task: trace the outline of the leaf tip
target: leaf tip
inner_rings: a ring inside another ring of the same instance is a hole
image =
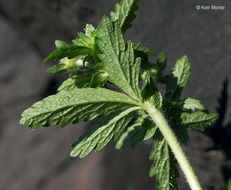
[[[21,126],[25,126],[25,122],[23,117],[22,117],[19,122],[19,123]]]
[[[75,151],[72,150],[70,154],[70,157],[76,157],[77,155],[76,156]]]
[[[48,61],[50,61],[50,59],[48,55],[42,62],[44,63]]]

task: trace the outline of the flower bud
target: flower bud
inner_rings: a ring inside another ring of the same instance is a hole
[[[66,65],[66,69],[70,70],[74,70],[75,69],[83,66],[83,58],[81,57],[77,57],[70,59],[69,60],[66,56],[66,58],[61,59],[61,63],[65,64]]]
[[[90,85],[92,87],[100,87],[104,86],[104,85],[106,82],[108,77],[108,73],[104,71],[100,70],[102,71],[98,71],[97,74],[96,72],[92,78]]]

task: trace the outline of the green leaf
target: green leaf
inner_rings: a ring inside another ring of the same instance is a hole
[[[64,91],[69,91],[80,88],[89,87],[90,85],[89,86],[91,79],[91,75],[85,74],[81,74],[77,75],[73,74],[70,78],[63,82],[61,86],[58,89],[59,92]]]
[[[93,50],[91,51],[94,51],[95,45],[96,31],[92,25],[87,24],[85,28],[85,34],[84,34],[80,32],[78,33],[78,37],[74,40],[72,40],[73,44],[79,46],[85,47],[91,49]]]
[[[108,80],[116,85],[122,89],[123,91],[134,99],[138,100],[140,95],[139,90],[139,85],[138,87],[139,80],[140,58],[134,59],[134,50],[130,41],[126,46],[120,28],[117,23],[112,23],[109,18],[105,17],[104,16],[98,29],[98,36],[99,40],[97,42],[102,54],[98,55],[104,64],[104,69],[109,75]]]
[[[199,100],[191,98],[186,98],[184,101],[183,108],[191,110],[193,110],[193,111],[197,109],[200,110],[204,110],[204,106],[201,104]]]
[[[55,44],[57,48],[59,48],[69,46],[66,42],[58,40],[55,40]]]
[[[188,128],[184,126],[179,124],[179,122],[176,123],[172,125],[172,129],[177,138],[180,142],[181,143],[186,146],[189,139],[188,132]]]
[[[47,72],[51,74],[59,74],[63,73],[69,69],[66,67],[66,64],[61,63],[56,65],[55,65],[47,69]]]
[[[171,100],[174,100],[178,98],[179,97],[184,86],[187,84],[190,73],[190,64],[189,60],[187,56],[183,56],[183,57],[177,60],[175,65],[171,72],[171,74],[169,77],[167,81],[166,88],[167,94],[166,92],[166,97]]]
[[[66,57],[70,59],[76,57],[80,55],[90,54],[90,55],[92,54],[92,50],[88,48],[75,45],[71,45],[67,46],[61,47],[54,51],[50,54],[49,54],[47,58],[44,59],[44,62],[54,60],[59,60]]]
[[[161,94],[157,89],[152,96],[151,99],[152,103],[157,107],[155,108],[159,108],[158,109],[162,107],[162,103],[163,99]]]
[[[85,34],[88,36],[92,36],[96,30],[95,29],[93,26],[94,25],[88,24],[86,24],[85,30]]]
[[[73,43],[74,44],[80,46],[91,48],[93,47],[94,43],[90,37],[80,32],[79,31],[78,35],[77,39],[76,39],[72,41]]]
[[[227,184],[227,186],[226,190],[231,190],[231,178],[230,178]]]
[[[156,186],[158,190],[178,190],[177,179],[179,176],[176,162],[172,153],[166,141],[161,134],[159,130],[155,132],[154,138],[154,142],[152,150],[149,157],[151,161],[152,159],[153,161],[153,165],[152,165],[149,173],[150,177],[156,176]]]
[[[172,71],[173,76],[177,78],[177,86],[179,87],[183,87],[187,84],[189,76],[191,71],[190,70],[190,64],[189,60],[187,56],[183,56],[182,58],[178,59]]]
[[[138,43],[131,41],[132,45],[133,43],[133,48],[135,52],[141,53],[146,55],[147,56],[154,56],[155,54],[152,50],[152,49],[145,45],[144,45],[141,43],[140,42]]]
[[[22,119],[20,120],[20,124],[34,128],[41,126],[48,126],[59,125],[62,127],[72,123],[77,123],[81,121],[86,121],[91,120],[97,117],[101,117],[104,115],[114,111],[123,109],[131,107],[137,107],[138,103],[133,100],[124,94],[101,88],[95,88],[97,89],[89,88],[82,89],[77,89],[70,91],[62,91],[55,95],[50,96],[41,101],[36,103],[22,113]]]
[[[93,126],[89,128],[85,134],[81,136],[77,142],[73,145],[73,149],[70,156],[74,157],[78,156],[81,158],[87,156],[94,148],[96,152],[97,151],[101,150],[114,136],[114,140],[116,140],[123,130],[134,116],[135,112],[138,108],[137,107],[133,107],[125,110],[121,112],[114,112],[104,117],[98,122]]]
[[[156,87],[153,81],[150,77],[151,77],[151,72],[149,71],[147,71],[145,78],[143,82],[143,87],[142,85],[141,93],[143,100],[144,101],[148,101],[155,105],[157,109],[162,107],[163,98],[161,94]]]
[[[213,125],[218,118],[218,114],[216,113],[210,113],[210,114],[199,111],[197,112],[190,113],[186,112],[181,113],[181,125],[185,126],[186,127],[191,130],[202,130],[202,131],[207,127],[209,127]]]
[[[145,130],[140,126],[141,125],[137,123],[132,125],[131,125],[121,136],[116,145],[116,149],[125,149],[131,147],[131,148],[135,147],[138,142],[142,141],[145,135]]]
[[[178,140],[185,145],[187,145],[187,142],[189,138],[188,135],[188,128],[183,125],[181,125],[181,113],[184,111],[183,108],[184,101],[169,101],[165,99],[164,98],[163,104],[161,108],[164,114],[166,119],[170,125],[174,133],[177,137]]]
[[[153,124],[150,120],[144,120],[143,123],[137,122],[128,128],[121,136],[116,145],[116,149],[125,149],[131,147],[131,148],[135,147],[138,142],[149,139],[154,135],[157,128],[157,126]]]
[[[150,70],[146,71],[144,71],[141,76],[141,77],[143,80],[143,82],[141,90],[141,95],[147,86],[148,85],[150,84],[151,74]]]
[[[203,110],[205,109],[203,105],[201,104],[199,100],[195,99],[189,97],[189,98],[182,99],[178,99],[174,101],[170,101],[168,99],[166,103],[169,105],[167,106],[175,107],[173,108],[178,109],[182,111],[184,110],[184,109],[193,111],[198,110]]]
[[[116,5],[115,12],[111,12],[111,19],[113,22],[116,21],[118,22],[121,29],[124,34],[128,28],[132,26],[131,23],[136,16],[135,13],[136,12],[138,8],[138,3],[141,1],[139,0],[122,0],[120,4],[117,3]]]
[[[143,139],[143,140],[147,140],[153,137],[157,129],[157,126],[153,123],[154,122],[148,119],[145,119],[142,125],[142,127],[145,129],[146,133],[145,131],[145,135]]]
[[[166,53],[165,52],[161,52],[158,56],[157,61],[157,66],[162,70],[164,70],[167,64],[168,58]]]
[[[92,69],[90,69],[81,74],[72,74],[69,79],[68,79],[62,83],[62,84],[58,89],[59,93],[61,91],[69,91],[74,89],[90,87],[93,88],[99,87],[103,87],[105,84],[107,80],[108,74],[105,72],[101,70],[99,71]]]

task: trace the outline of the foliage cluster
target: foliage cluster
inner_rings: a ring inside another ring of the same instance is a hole
[[[177,162],[171,149],[168,142],[157,124],[150,115],[150,105],[156,110],[163,114],[171,128],[172,131],[180,142],[186,145],[188,138],[188,131],[203,130],[207,127],[212,125],[217,118],[217,114],[206,111],[200,101],[192,98],[180,98],[182,90],[188,82],[190,73],[190,63],[188,57],[184,56],[177,60],[175,65],[167,76],[162,73],[168,61],[167,54],[163,52],[159,53],[156,60],[151,56],[155,55],[151,49],[143,44],[132,41],[125,41],[123,35],[131,25],[138,7],[139,0],[123,0],[120,4],[116,4],[115,12],[111,12],[110,17],[104,16],[96,29],[88,23],[85,28],[85,33],[80,32],[72,44],[68,44],[62,41],[55,41],[57,49],[48,56],[44,61],[60,60],[59,63],[49,68],[48,72],[52,74],[58,74],[66,72],[70,72],[70,76],[58,89],[57,94],[48,97],[36,103],[22,113],[22,117],[20,124],[32,128],[36,128],[42,126],[46,127],[56,125],[63,127],[83,121],[88,121],[99,117],[99,121],[89,128],[73,145],[73,149],[70,154],[73,158],[78,156],[82,158],[88,155],[92,150],[99,151],[111,140],[117,141],[116,145],[116,149],[123,149],[134,146],[141,141],[153,139],[153,147],[150,153],[150,160],[154,160],[150,170],[150,177],[156,176],[156,185],[159,190],[172,190],[178,189],[177,180],[179,176],[178,171]],[[108,88],[109,83],[116,85],[122,92],[117,92]],[[158,89],[158,84],[164,84],[166,88],[164,95]]]

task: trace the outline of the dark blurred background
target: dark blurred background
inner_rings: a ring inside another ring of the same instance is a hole
[[[54,127],[32,130],[18,125],[21,112],[35,102],[51,94],[55,93],[58,86],[67,76],[52,76],[45,72],[49,64],[42,63],[42,59],[55,48],[53,41],[57,39],[69,42],[76,37],[78,31],[83,31],[86,22],[97,26],[103,14],[109,15],[109,11],[113,9],[117,0],[10,0],[0,0],[0,190],[61,190],[65,189],[72,190],[127,190],[130,186],[135,190],[154,190],[154,179],[148,178],[148,171],[151,163],[148,159],[148,155],[151,148],[151,142],[141,143],[135,148],[124,151],[118,151],[114,149],[114,143],[110,143],[104,150],[97,153],[92,153],[85,159],[74,158],[69,157],[72,145],[89,125],[89,123],[82,123],[61,129]],[[231,100],[231,89],[230,85],[231,79],[231,2],[227,0],[220,1],[216,0],[181,1],[153,0],[142,0],[134,25],[126,34],[126,38],[141,41],[152,48],[157,53],[165,50],[169,56],[169,64],[167,70],[174,64],[176,60],[185,54],[189,56],[192,66],[192,74],[189,82],[182,95],[200,99],[207,109],[220,112],[220,117],[215,126],[204,133],[195,133],[190,135],[190,140],[185,150],[205,190],[224,190],[227,181],[231,176]],[[199,4],[213,4],[226,6],[225,11],[198,11],[195,7]],[[182,174],[180,180],[180,189],[185,190],[189,189]]]

